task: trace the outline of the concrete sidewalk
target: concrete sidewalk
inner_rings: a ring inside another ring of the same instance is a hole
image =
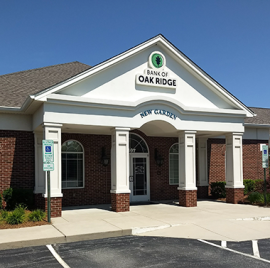
[[[270,238],[270,208],[266,208],[247,205],[239,205],[227,204],[222,202],[206,201],[198,201],[198,206],[193,208],[187,208],[178,206],[172,203],[167,203],[130,206],[130,212],[117,213],[110,211],[110,205],[92,207],[74,208],[64,210],[61,218],[56,218],[52,219],[52,225],[16,229],[0,230],[0,249],[6,249],[30,246],[69,242],[127,235],[159,236],[213,240],[240,241],[257,239]]]

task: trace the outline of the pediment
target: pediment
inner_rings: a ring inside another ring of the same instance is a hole
[[[182,110],[188,109],[201,110],[223,110],[225,109],[246,112],[247,116],[252,116],[252,112],[231,94],[223,88],[189,59],[172,45],[162,36],[160,35],[138,46],[103,63],[94,67],[60,87],[55,89],[47,94],[58,94],[58,98],[72,96],[77,100],[96,102],[100,100],[104,103],[112,104],[129,103],[140,103],[146,99],[162,99],[166,101],[175,100]],[[163,57],[163,65],[161,69],[151,65],[151,55],[158,53]]]

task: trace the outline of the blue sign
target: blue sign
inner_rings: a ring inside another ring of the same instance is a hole
[[[45,146],[45,151],[47,152],[51,152],[51,146]]]

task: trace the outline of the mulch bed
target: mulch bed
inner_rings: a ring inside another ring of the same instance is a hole
[[[51,224],[47,222],[47,218],[46,221],[44,218],[44,220],[37,222],[30,222],[32,221],[25,222],[21,224],[17,224],[13,225],[5,223],[4,221],[0,221],[0,230],[3,229],[14,229],[28,227],[39,226]],[[28,214],[32,212],[28,210],[25,210],[27,216]]]
[[[43,221],[37,222],[26,222],[21,224],[13,225],[8,224],[4,223],[0,223],[0,229],[12,229],[28,227],[39,226],[51,224],[44,220]]]

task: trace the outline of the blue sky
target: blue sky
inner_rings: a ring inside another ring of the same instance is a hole
[[[160,33],[164,36],[223,86],[248,106],[259,107],[270,107],[270,0],[264,0],[138,0],[134,1],[122,0],[25,0],[1,0],[0,11],[0,75],[8,73],[74,61],[79,61],[93,66],[142,42]]]

